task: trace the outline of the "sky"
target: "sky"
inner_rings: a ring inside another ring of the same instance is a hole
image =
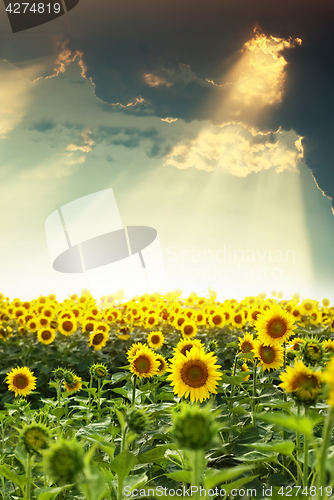
[[[81,0],[72,11],[47,24],[12,34],[4,6],[0,5],[0,219],[2,230],[0,245],[0,289],[9,297],[31,298],[54,292],[60,298],[88,286],[97,295],[112,293],[122,285],[128,297],[147,291],[181,288],[186,295],[193,290],[204,295],[210,285],[222,299],[282,290],[287,299],[297,290],[304,297],[334,299],[333,286],[334,273],[333,156],[333,39],[334,6],[329,2],[263,2],[196,0],[154,2],[150,0],[98,1]],[[118,271],[102,284],[101,277],[54,271],[45,230],[45,220],[57,209],[77,199],[112,188],[123,226],[150,226],[158,232],[165,275],[156,268],[148,281],[135,281],[130,261],[125,259]]]

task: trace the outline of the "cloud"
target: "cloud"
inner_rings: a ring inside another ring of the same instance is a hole
[[[148,73],[149,74],[144,74],[144,79],[148,86],[150,87],[154,87],[162,85],[164,85],[167,87],[168,87],[174,84],[170,82],[168,82],[163,78],[161,78],[158,76]]]
[[[71,143],[67,145],[66,150],[72,152],[76,151],[89,152],[93,149],[94,141],[91,136],[92,132],[88,131],[81,134],[81,144],[79,145]]]
[[[0,62],[1,79],[0,82],[0,138],[5,138],[13,129],[19,125],[25,115],[28,104],[30,101],[30,95],[32,84],[28,81],[23,79],[19,71],[7,62]]]
[[[39,132],[46,132],[52,130],[56,127],[56,125],[53,121],[49,120],[43,120],[39,122],[34,124],[30,129],[33,130],[35,130]]]
[[[161,121],[164,121],[170,124],[171,123],[172,123],[178,120],[178,118],[167,117],[165,118],[161,118]]]
[[[180,142],[172,148],[165,160],[164,166],[173,166],[180,169],[193,168],[209,172],[219,169],[239,177],[245,177],[253,172],[274,168],[278,173],[287,170],[298,170],[298,163],[302,158],[302,152],[300,140],[293,131],[288,133],[280,130],[273,134],[264,135],[263,133],[247,128],[241,124],[230,124],[220,127],[209,126],[203,129],[195,139]]]

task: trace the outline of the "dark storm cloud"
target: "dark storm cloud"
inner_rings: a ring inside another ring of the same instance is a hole
[[[120,2],[82,0],[71,14],[51,23],[56,31],[63,27],[62,40],[69,40],[68,47],[73,51],[82,51],[87,76],[94,82],[96,95],[106,103],[105,109],[138,115],[179,118],[187,121],[213,119],[218,104],[229,88],[210,85],[206,78],[221,86],[230,68],[238,61],[243,44],[251,38],[254,26],[258,25],[265,34],[287,39],[300,37],[303,45],[283,51],[288,62],[286,83],[282,102],[256,117],[254,124],[267,131],[275,131],[280,126],[285,130],[293,129],[303,137],[306,162],[313,172],[319,185],[330,197],[334,198],[334,174],[332,136],[334,71],[332,62],[334,58],[333,28],[334,18],[334,2],[313,0],[269,2],[265,0],[226,0],[127,0]],[[12,50],[8,40],[2,53],[10,60],[19,63],[18,51],[23,49],[28,59],[29,51],[28,37],[18,34]],[[107,140],[117,141],[127,147],[136,147],[141,138],[138,134],[125,133],[121,138],[116,135]],[[161,144],[156,137],[150,137],[154,144],[151,154],[161,154]],[[34,49],[41,57],[49,45],[34,43]],[[133,102],[140,97],[145,99],[134,106],[121,107]],[[225,116],[218,116],[222,122]]]
[[[35,130],[39,132],[46,132],[51,130],[55,128],[56,126],[56,124],[50,120],[44,120],[34,124],[30,127],[31,130]]]
[[[139,148],[144,142],[144,149],[148,157],[159,157],[166,153],[170,150],[171,146],[166,145],[166,139],[154,128],[143,129],[143,130],[133,127],[122,127],[124,128],[101,126],[97,131],[92,133],[92,139],[97,143],[105,142],[108,144],[119,146],[123,146],[130,149]],[[148,142],[148,146],[145,146]]]

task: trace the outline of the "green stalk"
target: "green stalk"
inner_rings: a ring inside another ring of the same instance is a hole
[[[135,407],[136,391],[136,386],[137,376],[135,375],[133,375],[132,380],[132,406]]]
[[[318,500],[321,500],[323,497],[322,492],[325,487],[325,478],[326,472],[325,467],[327,456],[328,445],[331,432],[331,426],[334,413],[333,407],[332,406],[326,418],[323,430],[323,435],[322,433],[323,441],[320,457],[319,473],[318,480]]]
[[[91,412],[91,394],[89,390],[88,397],[88,401],[87,418],[87,422],[89,422],[89,416]],[[91,374],[90,379],[89,389],[93,388],[92,387],[93,381],[93,377]]]
[[[30,500],[30,496],[31,478],[31,455],[32,454],[28,453],[28,458],[26,474],[27,476],[27,480],[26,491],[25,500]]]
[[[257,363],[258,362],[254,361],[253,366],[253,389],[252,396],[253,394],[252,405],[252,422],[254,426],[255,424],[255,418],[254,418],[256,398],[256,393],[257,375]]]
[[[304,447],[303,474],[303,484],[304,488],[307,487],[308,487],[308,441],[305,435],[304,437]]]
[[[194,500],[200,500],[200,488],[202,475],[203,471],[204,453],[202,449],[191,450],[191,482],[192,486],[198,487],[196,493],[195,491]]]
[[[296,431],[296,458],[298,462],[298,455],[300,448],[300,435],[299,431]],[[297,471],[297,485],[301,485],[301,478],[299,468]],[[297,416],[301,415],[300,414],[300,405],[298,402],[297,407]]]
[[[100,410],[100,406],[101,392],[101,379],[98,379],[98,411]]]

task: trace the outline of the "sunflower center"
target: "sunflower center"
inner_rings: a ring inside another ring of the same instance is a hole
[[[151,342],[154,344],[158,344],[160,341],[160,337],[157,335],[153,335],[151,338]]]
[[[186,355],[186,352],[189,351],[190,351],[190,350],[193,346],[193,344],[188,344],[184,346],[183,347],[180,352],[184,355]]]
[[[307,346],[307,351],[311,358],[316,359],[316,360],[321,358],[321,350],[317,345],[313,345],[311,344]]]
[[[48,320],[43,318],[40,320],[41,325],[44,326],[48,324]]]
[[[51,337],[51,332],[47,330],[46,330],[44,331],[43,331],[41,335],[44,341],[45,340],[49,340]]]
[[[23,389],[28,386],[28,379],[24,375],[20,374],[14,378],[13,383],[14,386],[19,389]]]
[[[177,321],[178,326],[181,326],[185,320],[185,318],[179,318]]]
[[[287,325],[285,321],[281,319],[280,319],[275,318],[270,321],[269,322],[267,328],[268,334],[273,338],[278,338],[283,337],[287,330]]]
[[[216,315],[212,318],[212,322],[216,325],[218,325],[222,323],[222,317],[220,315]]]
[[[242,317],[239,313],[238,315],[236,315],[234,319],[236,323],[241,323],[242,321]]]
[[[73,327],[73,323],[71,321],[67,321],[63,322],[63,326],[62,324],[64,330],[68,332],[69,330],[70,332]]]
[[[275,353],[274,349],[270,346],[262,346],[260,349],[260,354],[262,361],[263,361],[267,364],[271,364],[275,359]]]
[[[181,371],[181,377],[183,382],[189,386],[195,388],[202,387],[206,382],[208,378],[208,371],[206,365],[202,361],[198,360],[192,360],[184,365]]]
[[[139,373],[146,373],[150,371],[150,366],[151,366],[150,362],[148,358],[144,356],[140,356],[134,361],[134,365],[136,369]]]
[[[102,333],[99,333],[95,335],[93,339],[93,345],[98,345],[103,341],[103,337],[104,337]]]
[[[299,389],[303,389],[311,392],[318,387],[318,381],[316,377],[312,374],[308,375],[303,374],[294,381],[293,388],[294,390]]]
[[[252,315],[252,318],[254,321],[257,320],[258,314],[259,316],[259,311],[253,311],[251,317]]]
[[[247,353],[251,351],[253,347],[250,342],[246,341],[244,341],[241,346],[242,350],[243,353]]]
[[[310,303],[306,303],[304,306],[305,310],[310,311],[312,308],[312,304]]]
[[[194,330],[193,326],[189,325],[186,325],[184,328],[184,335],[190,335],[192,334]]]

